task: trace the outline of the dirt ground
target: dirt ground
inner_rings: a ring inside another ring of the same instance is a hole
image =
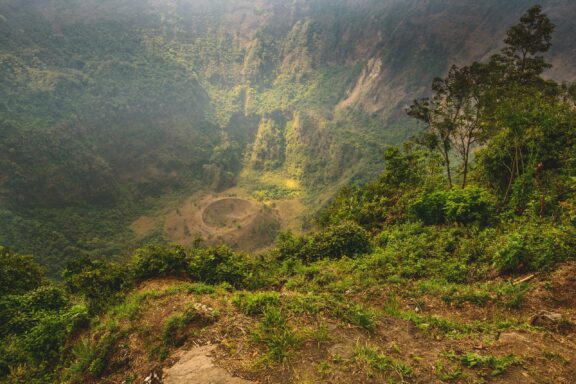
[[[173,242],[189,246],[197,239],[201,238],[208,244],[225,243],[237,250],[251,252],[264,249],[271,245],[279,231],[289,229],[296,232],[300,231],[304,209],[303,203],[298,199],[277,200],[270,202],[259,202],[253,199],[240,188],[235,188],[219,193],[197,193],[163,215],[158,217],[142,216],[132,224],[131,228],[138,237],[144,237],[159,229]]]

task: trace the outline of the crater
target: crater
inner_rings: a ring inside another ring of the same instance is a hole
[[[254,218],[258,215],[259,209],[258,205],[251,201],[239,198],[223,198],[212,202],[207,206],[205,208],[202,215],[202,220],[206,226],[219,229],[236,228],[244,226],[254,220]]]

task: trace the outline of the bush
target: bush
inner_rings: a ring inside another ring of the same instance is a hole
[[[445,207],[446,217],[449,222],[456,222],[462,224],[468,224],[477,223],[483,225],[487,224],[494,212],[494,203],[490,194],[483,189],[476,187],[468,187],[463,189],[455,189],[449,192]]]
[[[507,238],[501,248],[495,253],[495,265],[500,271],[505,273],[512,272],[519,269],[524,268],[525,261],[527,261],[530,257],[523,238],[519,233],[514,233],[507,236]]]
[[[29,292],[22,296],[21,303],[23,307],[32,312],[45,311],[57,311],[66,308],[69,304],[68,298],[66,296],[64,291],[60,288],[53,285],[45,285]]]
[[[501,243],[494,256],[494,264],[498,270],[505,273],[539,271],[544,270],[548,270],[558,263],[576,257],[576,235],[573,228],[556,227],[545,225],[526,225],[517,230],[503,236]]]
[[[493,249],[495,233],[492,229],[484,229],[473,226],[469,227],[453,226],[435,227],[425,226],[421,223],[406,223],[389,227],[375,237],[375,244],[379,247],[365,259],[368,273],[378,279],[387,279],[392,276],[403,278],[441,277],[446,280],[453,283],[464,283],[470,280],[485,276],[490,268],[491,257],[489,251]]]
[[[151,245],[136,251],[133,257],[133,268],[134,274],[137,279],[143,279],[159,277],[174,276],[186,276],[188,272],[188,265],[189,259],[186,251],[184,247],[176,245],[167,246]]]
[[[340,258],[344,256],[354,256],[370,252],[370,236],[368,232],[358,225],[353,222],[344,222],[312,236],[306,247],[306,252],[308,260],[318,260],[324,258]]]
[[[116,294],[131,284],[132,279],[129,269],[120,265],[113,263],[85,258],[81,258],[68,264],[62,274],[62,277],[66,286],[70,292],[84,296],[88,301],[92,311],[99,309],[105,304],[110,302]]]
[[[70,302],[63,291],[59,288],[52,285],[46,285],[19,296],[6,296],[0,299],[0,337],[5,337],[8,335],[22,335],[38,324],[39,320],[48,314],[63,311],[70,307]]]
[[[277,250],[280,257],[284,259],[292,257],[298,258],[310,262],[320,260],[326,258],[337,259],[346,256],[351,257],[367,253],[371,250],[370,241],[370,236],[368,232],[357,224],[351,221],[347,221],[307,237],[298,238],[288,234],[282,235],[277,243]]]
[[[76,330],[77,326],[87,321],[88,315],[85,308],[81,306],[76,306],[69,311],[62,313],[51,313],[40,316],[37,324],[29,331],[25,335],[23,339],[23,350],[29,353],[36,362],[50,361],[59,358],[64,344],[70,335]]]
[[[234,253],[228,246],[217,246],[213,247],[195,249],[190,257],[188,267],[188,273],[192,279],[210,284],[217,284],[225,282],[237,287],[242,286],[249,274],[248,261],[245,256]]]
[[[447,192],[439,191],[430,193],[426,193],[422,195],[414,202],[410,208],[411,213],[421,220],[424,224],[429,225],[443,224],[446,220],[445,208],[447,200]]]
[[[20,294],[32,289],[39,287],[42,283],[43,277],[43,273],[41,267],[34,262],[31,257],[18,255],[13,253],[6,248],[0,246],[0,296],[11,294]]]
[[[463,189],[455,189],[448,191],[439,191],[427,192],[421,195],[412,205],[410,209],[413,215],[427,225],[431,225],[447,223],[472,224],[475,223],[482,225],[486,225],[494,213],[494,203],[492,198],[489,193],[482,189],[477,187],[467,187]]]

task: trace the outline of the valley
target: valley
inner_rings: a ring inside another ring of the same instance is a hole
[[[443,1],[300,0],[290,3],[273,0],[251,1],[184,1],[86,0],[72,4],[63,0],[3,1],[0,5],[0,85],[0,242],[42,261],[56,279],[66,263],[78,254],[106,258],[129,252],[148,240],[166,241],[165,231],[151,231],[151,239],[133,235],[129,225],[142,216],[152,216],[168,202],[199,191],[218,194],[236,186],[244,190],[242,174],[251,174],[255,180],[271,173],[297,182],[307,214],[302,226],[310,228],[310,218],[345,185],[360,184],[376,176],[383,168],[382,153],[388,147],[405,141],[421,128],[402,111],[414,98],[426,94],[430,81],[446,72],[450,64],[485,58],[496,49],[505,27],[523,12],[530,2],[466,2],[466,7]],[[570,44],[574,9],[572,2],[548,0],[545,7],[559,27],[549,56],[554,67],[547,75],[561,81],[574,80],[576,73],[570,63],[576,55]],[[288,192],[274,187],[273,196]]]
[[[314,384],[571,384],[576,375],[576,2],[572,0],[509,0],[0,0],[0,384]]]

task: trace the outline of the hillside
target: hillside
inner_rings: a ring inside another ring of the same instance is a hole
[[[557,27],[541,6],[532,6],[505,30],[500,48],[484,59],[451,66],[445,75],[434,80],[427,97],[416,98],[404,111],[422,129],[399,146],[386,146],[380,174],[363,183],[350,183],[332,194],[345,174],[328,184],[306,185],[306,168],[285,168],[292,158],[303,159],[286,146],[309,122],[312,109],[301,111],[275,108],[270,114],[237,116],[232,120],[257,122],[252,142],[234,176],[238,186],[213,185],[203,190],[187,187],[200,184],[193,171],[182,195],[159,194],[148,211],[162,214],[139,217],[130,226],[144,246],[109,260],[78,253],[65,264],[59,280],[53,280],[34,259],[0,245],[0,382],[36,384],[57,383],[233,384],[312,383],[497,383],[570,384],[576,370],[576,85],[550,80],[552,64],[548,59]],[[232,148],[232,131],[216,122],[217,108],[208,108],[216,89],[224,90],[225,78],[213,78],[213,88],[194,100],[216,114],[207,113],[205,123],[217,128]],[[342,136],[369,144],[371,123],[384,115],[367,118],[359,105],[341,113],[364,118],[360,137]],[[300,220],[305,201],[316,211],[308,231],[284,230]],[[327,136],[315,136],[321,141],[339,138],[338,124],[325,121],[320,128]],[[336,169],[368,166],[360,152]],[[264,80],[258,91],[243,94],[246,99],[276,90]],[[331,199],[321,207],[313,190],[319,187]],[[213,163],[201,170],[220,177],[224,169]],[[100,10],[122,18],[127,9],[109,10],[105,1]],[[206,11],[232,3],[194,3]],[[209,89],[210,80],[189,82],[193,89]],[[214,151],[237,165],[216,140]],[[168,244],[156,231],[159,226],[178,244]],[[93,21],[98,14],[82,8],[81,16]],[[119,182],[124,198],[135,192]],[[288,85],[311,83],[292,78]],[[157,2],[160,8],[180,3]],[[169,117],[183,116],[178,108]],[[273,24],[281,28],[285,16]],[[92,208],[105,203],[95,199]]]
[[[0,10],[0,243],[33,255],[56,277],[67,261],[79,255],[110,257],[149,241],[182,240],[166,231],[172,211],[184,209],[187,200],[199,193],[235,193],[279,207],[276,213],[281,227],[299,230],[343,185],[368,180],[382,171],[382,150],[411,136],[418,126],[401,111],[413,99],[425,94],[433,78],[445,74],[450,64],[485,59],[498,48],[505,29],[531,5],[530,1],[503,2],[387,0],[209,1],[63,0],[2,0]],[[549,60],[555,65],[546,75],[558,81],[576,80],[576,52],[571,40],[576,10],[572,1],[548,0],[543,7],[557,25]]]

